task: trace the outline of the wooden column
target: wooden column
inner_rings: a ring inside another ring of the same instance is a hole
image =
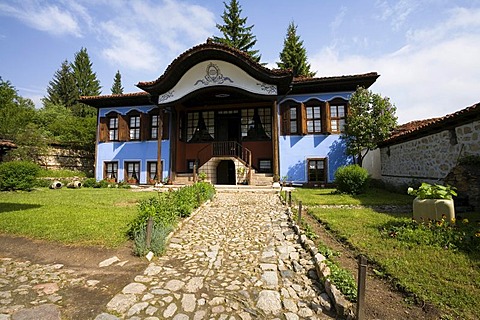
[[[278,122],[277,101],[274,101],[272,107],[272,114],[273,118],[272,129],[272,137],[273,157],[273,161],[272,165],[273,169],[274,181],[279,181],[280,177],[279,172],[279,137]]]
[[[163,177],[163,173],[162,171],[163,169],[161,165],[161,156],[162,146],[163,126],[163,109],[159,106],[158,105],[159,110],[158,115],[158,120],[157,139],[158,137],[157,144],[157,182],[161,184]]]

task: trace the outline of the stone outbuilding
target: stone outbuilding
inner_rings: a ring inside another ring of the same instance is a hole
[[[400,126],[395,130],[391,137],[380,144],[381,180],[389,184],[399,187],[417,184],[422,182],[446,184],[447,175],[449,175],[448,181],[452,184],[464,185],[466,190],[458,190],[459,196],[464,193],[475,189],[473,184],[477,185],[477,194],[480,179],[473,177],[455,177],[452,171],[470,173],[476,170],[470,169],[458,170],[459,166],[470,166],[480,158],[480,103],[473,105],[443,117],[410,122]],[[478,198],[478,194],[469,196],[471,202],[474,198]],[[469,203],[476,207],[479,203]],[[474,159],[466,162],[461,159],[469,159]],[[467,183],[464,179],[472,180]]]

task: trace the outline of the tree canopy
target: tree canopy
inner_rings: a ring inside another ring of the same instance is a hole
[[[346,122],[342,138],[346,141],[347,154],[355,157],[360,166],[366,154],[371,150],[375,149],[379,143],[389,137],[392,131],[397,126],[396,108],[390,101],[389,97],[383,97],[360,86],[353,94],[349,102],[349,109],[346,118]]]
[[[307,61],[307,55],[306,50],[303,45],[303,41],[300,40],[300,36],[297,35],[297,27],[292,20],[287,29],[287,34],[284,40],[284,46],[282,51],[280,54],[280,62],[277,63],[278,67],[283,70],[290,69],[293,71],[294,76],[302,76],[313,77],[315,74],[315,72],[310,71],[310,65]]]
[[[44,103],[59,104],[64,106],[67,108],[72,108],[77,102],[78,96],[76,88],[75,79],[69,62],[66,59],[62,64],[59,70],[55,71],[54,78],[49,82],[49,86],[47,88],[47,96],[43,100]]]
[[[121,82],[121,75],[119,70],[118,69],[115,75],[113,84],[111,88],[111,93],[114,94],[123,94],[123,91],[124,89]]]
[[[223,35],[223,37],[214,36],[213,40],[218,43],[225,44],[238,49],[247,53],[257,62],[260,62],[261,56],[258,50],[251,49],[256,45],[256,36],[251,33],[254,25],[246,26],[247,18],[241,18],[242,8],[237,0],[231,0],[229,4],[223,1],[225,8],[222,17],[224,23],[223,25],[217,24],[216,26]]]

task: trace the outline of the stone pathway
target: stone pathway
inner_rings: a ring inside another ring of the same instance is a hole
[[[131,319],[171,319],[175,320],[192,319],[242,319],[334,319],[330,314],[331,305],[325,292],[320,288],[311,256],[299,244],[276,194],[272,192],[232,192],[220,191],[213,202],[203,208],[174,235],[164,256],[151,263],[143,274],[139,275],[107,304],[106,312],[97,316],[96,320]]]
[[[87,285],[84,277],[76,277],[75,271],[67,269],[61,264],[55,264],[43,265],[31,263],[30,261],[18,261],[8,258],[0,258],[0,320],[6,320],[10,319],[17,320],[40,319],[61,320],[60,311],[57,305],[62,304],[62,289],[68,286],[80,286]]]

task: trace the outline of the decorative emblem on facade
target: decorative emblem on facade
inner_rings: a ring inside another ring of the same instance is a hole
[[[206,69],[206,74],[204,78],[204,79],[197,80],[194,85],[196,86],[200,83],[201,83],[205,86],[213,84],[222,84],[226,81],[228,81],[231,83],[235,82],[228,77],[224,77],[221,72],[219,66],[213,63],[209,63]]]
[[[170,90],[172,91],[169,91],[159,96],[158,103],[161,103],[165,101],[174,96],[174,90]]]
[[[257,83],[257,85],[261,86],[261,90],[264,91],[266,91],[267,94],[277,94],[277,87],[275,85],[271,85],[263,83]]]

